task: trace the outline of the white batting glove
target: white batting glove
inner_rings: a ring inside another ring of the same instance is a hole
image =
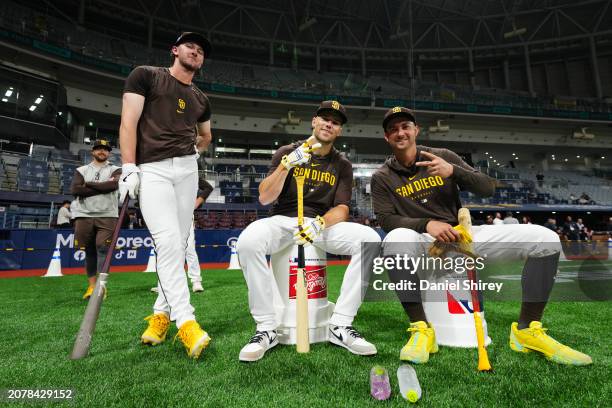
[[[313,243],[316,238],[320,235],[325,228],[325,221],[322,216],[318,216],[306,224],[297,227],[296,231],[294,235],[294,242],[298,245],[302,245],[307,246]]]
[[[119,184],[120,202],[123,202],[128,193],[130,198],[135,199],[137,195],[140,181],[138,173],[140,172],[139,168],[133,163],[126,163],[122,165],[122,173],[119,180]]]
[[[321,143],[317,143],[310,145],[309,143],[310,139],[305,142],[288,155],[283,156],[281,163],[287,170],[290,170],[291,168],[305,164],[309,162],[311,158],[311,153],[315,150],[321,147]]]

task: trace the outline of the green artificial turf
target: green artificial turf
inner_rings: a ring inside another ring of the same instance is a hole
[[[409,404],[399,396],[395,372],[399,366],[399,350],[407,340],[407,320],[398,302],[364,303],[354,324],[379,349],[376,357],[361,357],[329,344],[314,344],[309,354],[299,356],[292,346],[278,346],[257,363],[240,363],[237,354],[254,332],[254,324],[248,310],[246,286],[241,271],[205,270],[203,274],[204,293],[191,295],[199,321],[212,337],[211,344],[197,361],[188,359],[180,341],[172,342],[177,328],[172,328],[165,343],[156,347],[140,346],[139,337],[147,324],[142,319],[149,314],[156,295],[148,291],[156,283],[156,275],[145,273],[116,273],[109,278],[109,295],[102,308],[89,356],[81,361],[71,361],[68,357],[85,308],[85,302],[80,299],[86,285],[84,276],[0,279],[0,312],[2,316],[2,334],[0,338],[0,388],[74,388],[76,406],[197,407],[255,406],[322,407],[403,406]],[[415,367],[423,390],[420,406],[442,407],[493,406],[609,406],[611,362],[610,319],[612,308],[610,302],[556,302],[548,305],[544,323],[553,337],[592,356],[595,364],[588,367],[568,367],[555,364],[534,353],[525,355],[512,352],[507,345],[510,324],[518,316],[519,302],[487,302],[487,318],[492,344],[488,349],[494,373],[476,372],[476,350],[443,348],[428,363]],[[392,397],[388,402],[377,402],[369,396],[369,369],[376,364],[383,365],[391,372]],[[330,300],[336,299],[345,266],[328,267]],[[0,401],[0,405],[18,406],[22,403]]]

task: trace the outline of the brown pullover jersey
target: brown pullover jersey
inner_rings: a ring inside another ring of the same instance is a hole
[[[457,214],[461,204],[459,197],[459,190],[465,190],[481,196],[489,196],[493,194],[495,189],[495,180],[472,168],[455,153],[447,149],[426,147],[418,145],[416,161],[429,161],[429,158],[419,156],[421,151],[430,152],[452,164],[454,168],[452,176],[445,179],[439,176],[428,175],[426,167],[418,167],[414,165],[408,168],[403,166],[394,156],[389,157],[381,168],[373,174],[371,182],[371,189],[373,208],[379,222],[384,231],[388,232],[396,228],[407,228],[412,229],[420,233],[424,233],[428,222],[432,220],[441,221],[454,225],[458,223]]]
[[[297,188],[293,176],[298,172],[304,176],[304,216],[313,218],[318,215],[322,216],[330,209],[341,204],[349,206],[352,192],[353,175],[351,162],[334,148],[325,156],[319,156],[312,154],[310,162],[302,166],[291,169],[284,183],[283,188],[277,200],[273,205],[271,215],[297,216]],[[293,144],[280,147],[273,156],[269,174],[273,173],[279,165],[283,156],[289,154],[303,142]]]

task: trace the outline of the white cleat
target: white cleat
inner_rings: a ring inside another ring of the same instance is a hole
[[[266,351],[278,345],[278,340],[276,330],[270,331],[256,331],[256,334],[250,339],[249,343],[242,348],[239,355],[239,361],[251,362],[259,360],[263,357]]]
[[[201,282],[193,282],[192,285],[192,290],[194,293],[203,292],[204,290],[202,285]]]
[[[158,293],[159,291],[158,287],[156,286],[154,287],[153,287],[149,290],[154,293]]]
[[[330,325],[328,332],[328,339],[331,343],[345,348],[354,354],[361,355],[373,355],[377,354],[377,350],[375,346],[364,339],[362,335],[351,326],[336,326]]]

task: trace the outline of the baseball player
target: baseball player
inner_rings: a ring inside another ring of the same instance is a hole
[[[101,270],[112,239],[112,234],[118,218],[118,200],[117,196],[118,182],[122,170],[108,162],[109,155],[112,149],[109,142],[105,140],[96,140],[92,147],[92,162],[76,169],[71,185],[71,193],[76,197],[71,205],[73,217],[75,218],[75,247],[84,248],[86,256],[85,260],[88,279],[88,287],[82,299],[89,299],[93,292],[97,278],[97,271]]]
[[[585,365],[592,362],[590,357],[561,344],[546,334],[541,322],[542,315],[553,285],[558,263],[560,247],[559,237],[553,231],[537,225],[487,225],[473,227],[472,236],[466,238],[460,227],[452,227],[458,224],[457,215],[460,208],[459,190],[466,190],[481,196],[491,196],[496,188],[494,180],[470,167],[458,155],[447,149],[427,147],[415,144],[419,129],[414,112],[403,107],[395,107],[386,112],[383,121],[384,136],[393,153],[372,177],[371,186],[374,211],[383,229],[388,233],[383,242],[384,255],[392,255],[400,253],[416,256],[434,241],[446,243],[472,239],[476,254],[487,254],[489,259],[526,259],[522,279],[522,303],[518,321],[511,324],[510,332],[510,346],[512,350],[523,353],[534,351],[544,354],[547,358],[560,364]],[[409,330],[412,334],[407,344],[401,349],[400,359],[417,363],[427,363],[430,354],[438,351],[434,330],[428,322],[422,306],[418,282],[407,300],[398,292],[404,308],[411,322]],[[393,281],[418,279],[417,275],[391,269],[389,276]]]
[[[210,115],[211,111],[208,97],[192,83],[194,74],[201,68],[205,59],[209,57],[211,49],[209,41],[201,35],[193,32],[187,32],[180,35],[171,47],[173,62],[170,68],[146,66],[136,67],[127,78],[124,89],[120,136],[123,166],[119,186],[122,200],[128,193],[132,199],[138,195],[142,214],[154,241],[157,258],[157,270],[160,290],[151,316],[147,317],[149,324],[141,338],[143,343],[157,345],[164,341],[171,321],[175,321],[178,328],[178,336],[185,346],[190,357],[197,358],[210,341],[210,337],[196,321],[190,299],[187,281],[184,271],[185,255],[196,196],[198,180],[196,144],[199,150],[204,150],[211,141]]]
[[[192,290],[194,293],[203,292],[201,272],[200,264],[196,250],[195,241],[194,221],[192,218],[192,223],[187,244],[187,247],[185,256],[187,265],[187,274],[192,284]],[[199,180],[197,197],[194,209],[199,208],[205,201],[214,189],[211,184],[207,182],[204,178],[200,177]],[[150,289],[152,292],[159,293],[159,285]]]
[[[347,222],[353,181],[352,164],[333,147],[334,141],[340,136],[342,127],[347,121],[345,109],[338,101],[325,101],[320,104],[312,120],[313,134],[318,142],[311,147],[308,143],[298,143],[281,147],[274,154],[268,175],[259,185],[259,201],[265,205],[274,203],[271,217],[254,221],[242,232],[237,241],[237,252],[247,285],[250,310],[256,324],[256,333],[242,349],[239,355],[240,361],[255,361],[261,359],[267,350],[278,345],[272,287],[276,283],[272,272],[268,267],[265,255],[271,255],[291,245],[310,243],[333,254],[351,255],[351,261],[344,275],[341,291],[334,312],[329,322],[328,338],[330,342],[345,348],[354,354],[367,355],[377,354],[375,346],[367,341],[352,325],[355,316],[362,301],[361,292],[362,285],[361,272],[362,253],[361,246],[364,242],[380,243],[380,237],[374,230],[363,225]],[[304,200],[304,238],[300,234],[297,227],[297,190],[293,175],[297,166],[305,169]]]

